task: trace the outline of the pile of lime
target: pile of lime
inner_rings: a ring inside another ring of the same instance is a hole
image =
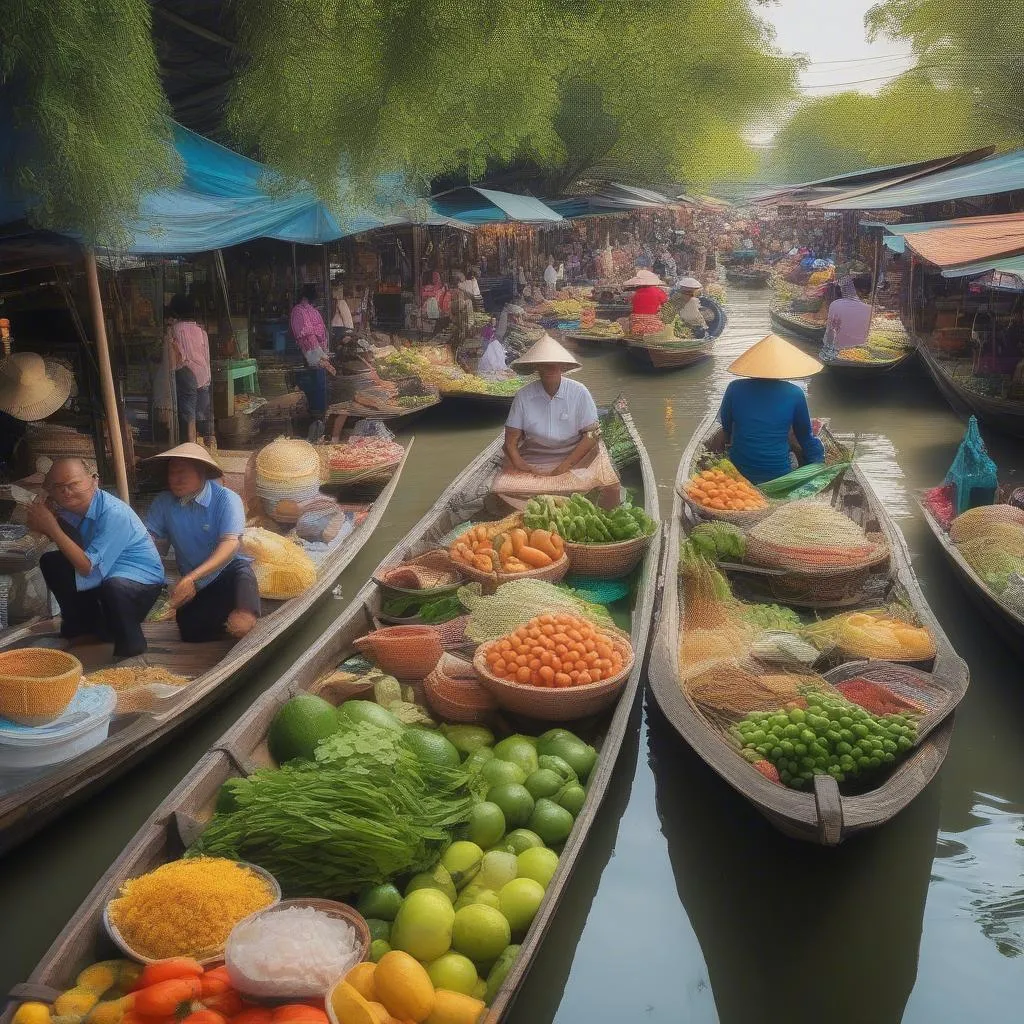
[[[435,987],[460,992],[491,1002],[519,952],[519,945],[534,920],[559,863],[559,851],[569,836],[586,796],[584,787],[597,762],[597,750],[566,729],[553,729],[538,737],[516,734],[497,742],[489,729],[472,725],[443,725],[437,735],[457,750],[463,766],[471,772],[478,797],[466,826],[432,869],[408,880],[401,890],[390,882],[363,891],[356,906],[369,923],[372,938],[371,959],[377,961],[392,949],[400,949],[425,964]]]

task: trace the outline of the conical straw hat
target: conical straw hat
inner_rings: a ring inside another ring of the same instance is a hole
[[[204,447],[196,443],[188,442],[179,445],[165,452],[155,455],[143,460],[142,465],[155,464],[159,461],[165,461],[176,458],[185,459],[202,464],[208,470],[207,477],[223,477],[223,470]]]
[[[0,410],[22,421],[35,421],[44,419],[62,407],[70,396],[73,384],[73,376],[60,362],[43,358],[33,352],[20,352],[8,356],[0,362]]]
[[[628,288],[646,286],[660,286],[664,288],[665,284],[660,277],[648,269],[645,268],[638,271],[635,276],[624,282],[624,287]]]
[[[809,377],[823,370],[823,364],[784,339],[774,334],[769,334],[735,360],[729,367],[729,371],[738,376],[768,379],[792,379]]]
[[[544,334],[526,353],[512,364],[515,369],[528,373],[535,372],[538,365],[545,364],[555,364],[574,369],[580,368],[581,365],[566,348],[548,334]]]

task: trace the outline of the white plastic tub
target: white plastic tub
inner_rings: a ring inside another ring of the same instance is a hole
[[[0,717],[0,772],[36,769],[64,762],[89,750],[106,739],[116,705],[116,692],[110,686],[84,686],[79,689],[66,710],[59,718],[43,726],[32,727],[20,725]]]

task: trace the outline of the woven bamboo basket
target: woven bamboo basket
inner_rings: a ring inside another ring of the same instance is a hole
[[[497,701],[477,678],[471,679],[447,674],[445,670],[446,657],[442,660],[424,681],[424,692],[429,708],[439,717],[447,721],[469,724],[478,724],[487,720],[498,707]]]
[[[456,591],[463,584],[459,567],[453,565],[452,559],[446,550],[434,549],[404,562],[399,566],[391,566],[387,571],[393,571],[404,566],[425,571],[427,580],[434,574],[442,574],[449,578],[450,582],[440,583],[435,586],[424,588],[406,588],[390,583],[379,573],[374,575],[373,580],[382,588],[391,592],[424,597],[439,596]]]
[[[354,644],[357,651],[373,661],[383,671],[400,679],[422,680],[435,668],[443,652],[440,638],[434,629],[426,625],[386,626],[356,640]]]
[[[770,502],[765,508],[753,511],[718,510],[698,504],[686,493],[684,489],[680,488],[677,493],[687,507],[698,517],[705,520],[717,520],[729,523],[743,529],[747,529],[757,524],[777,507],[775,503]]]
[[[615,703],[631,672],[634,660],[633,650],[626,635],[617,630],[604,630],[623,656],[623,668],[612,678],[589,684],[571,687],[550,688],[512,682],[495,676],[487,667],[486,656],[489,649],[500,640],[481,645],[474,656],[474,667],[482,683],[503,710],[544,721],[570,721],[587,717],[605,710]]]
[[[564,555],[549,566],[516,573],[492,572],[488,573],[452,560],[451,565],[469,581],[479,583],[485,596],[493,594],[501,584],[514,580],[532,579],[555,583],[560,582],[568,573],[570,564],[568,556]]]
[[[654,533],[627,541],[585,544],[566,541],[565,548],[569,563],[569,571],[572,575],[589,579],[617,579],[629,575],[642,560]]]
[[[243,920],[240,925],[289,909],[312,909],[349,925],[356,932],[354,947],[358,952],[358,962],[368,958],[372,939],[369,926],[361,914],[351,906],[333,900],[317,898],[293,898],[281,901],[269,908],[258,911]],[[262,995],[260,984],[267,984],[249,978],[232,962],[230,937],[225,952],[233,987],[242,996],[256,1001],[280,1004],[284,997],[271,998]],[[315,983],[288,993],[288,999],[303,999],[319,997],[323,992]]]
[[[40,648],[21,648],[0,653],[0,716],[22,725],[39,726],[55,720],[67,709],[79,687],[83,673],[82,664],[78,659],[63,651]]]

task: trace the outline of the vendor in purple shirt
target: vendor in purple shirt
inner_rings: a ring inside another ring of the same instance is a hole
[[[731,382],[725,391],[719,413],[725,435],[729,458],[741,473],[755,485],[784,476],[794,468],[791,456],[794,441],[801,451],[804,464],[824,462],[824,450],[821,442],[814,434],[805,394],[792,380],[811,376],[824,369],[820,362],[778,336],[770,334],[730,364],[729,371],[743,379]]]

